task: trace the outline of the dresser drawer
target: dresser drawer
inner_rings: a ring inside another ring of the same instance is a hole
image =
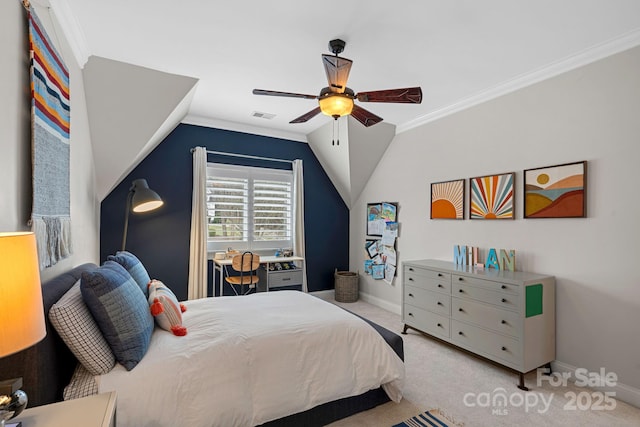
[[[413,306],[405,303],[403,311],[404,315],[403,317],[404,323],[419,330],[436,336],[448,338],[450,337],[449,331],[450,323],[450,318]]]
[[[430,270],[423,269],[407,266],[404,270],[404,277],[403,275],[404,284],[424,288],[430,290],[449,294],[451,290],[451,274]]]
[[[407,285],[408,286],[404,286],[404,302],[415,307],[423,308],[430,311],[447,316],[451,315],[450,306],[451,297],[449,295],[435,292],[425,289]]]
[[[269,288],[271,288],[283,286],[298,285],[302,284],[302,269],[295,269],[291,270],[269,271],[268,276]]]
[[[474,277],[463,276],[454,274],[452,276],[452,283],[455,284],[457,283],[462,284],[471,285],[493,291],[503,292],[507,293],[520,294],[520,287],[517,285],[496,281],[487,280]]]
[[[516,337],[520,336],[519,329],[519,313],[508,310],[503,310],[483,303],[461,298],[452,297],[451,307],[452,309],[452,318],[469,323],[475,324],[498,332]]]
[[[456,320],[451,320],[451,341],[465,348],[478,352],[483,352],[500,359],[512,366],[520,366],[521,357],[520,342],[516,339],[463,323]]]
[[[465,298],[469,298],[480,301],[499,306],[504,309],[515,310],[519,310],[519,294],[494,291],[479,287],[473,284],[465,284],[458,282],[454,282],[452,286],[452,295],[456,297]]]

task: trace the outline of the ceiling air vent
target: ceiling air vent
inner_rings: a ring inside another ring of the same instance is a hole
[[[260,112],[255,111],[252,113],[252,117],[261,118],[269,120],[273,119],[275,116],[275,114]]]

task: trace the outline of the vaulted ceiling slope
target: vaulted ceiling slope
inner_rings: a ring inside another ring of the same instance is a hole
[[[95,161],[97,193],[100,201],[167,135],[186,114],[198,79],[165,73],[91,55],[83,71],[91,136]]]
[[[135,2],[120,0],[48,0],[82,66],[91,55],[178,76],[188,76],[199,81],[187,108],[184,121],[302,141],[315,131],[331,123],[331,118],[319,115],[305,123],[289,124],[291,120],[315,107],[315,100],[252,96],[253,88],[316,94],[327,84],[320,55],[328,52],[328,41],[337,38],[346,40],[346,47],[341,56],[354,60],[347,84],[357,92],[415,86],[421,86],[423,93],[422,105],[408,105],[368,103],[366,107],[400,132],[593,61],[640,44],[640,2],[636,0],[494,0],[472,1],[412,0],[397,2],[369,0],[307,2],[280,0],[276,2],[140,0]]]

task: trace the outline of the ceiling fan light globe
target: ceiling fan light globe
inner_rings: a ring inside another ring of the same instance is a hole
[[[321,111],[324,114],[335,118],[351,114],[354,104],[353,99],[343,94],[333,94],[321,98],[318,100]]]

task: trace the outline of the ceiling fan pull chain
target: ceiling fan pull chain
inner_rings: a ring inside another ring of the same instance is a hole
[[[335,122],[337,122],[337,131],[338,129],[337,135],[338,133],[337,140],[337,145],[339,145],[340,129],[340,123],[338,119],[336,119]]]
[[[336,145],[335,144],[335,123],[332,123],[332,146]]]

